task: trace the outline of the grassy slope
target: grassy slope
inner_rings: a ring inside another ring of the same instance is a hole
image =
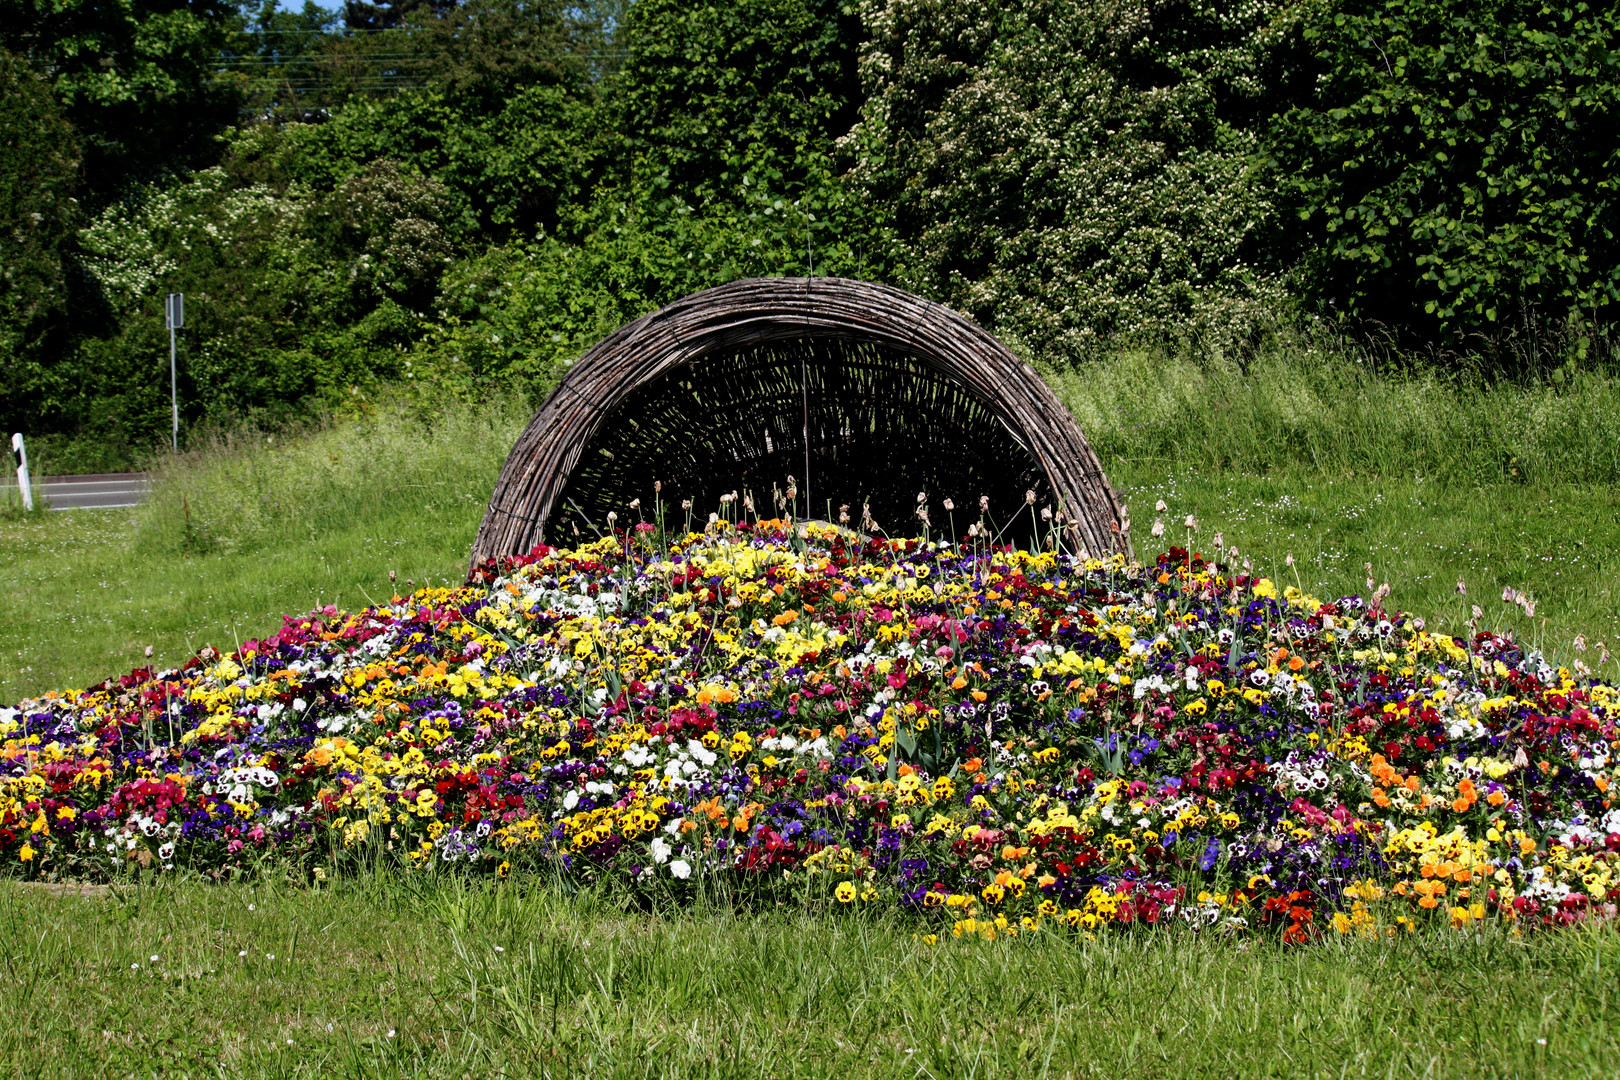
[[[473,537],[502,462],[526,418],[514,403],[498,402],[484,412],[455,408],[427,423],[402,411],[388,411],[370,421],[341,425],[284,445],[243,437],[209,446],[159,470],[157,492],[149,505],[133,511],[76,511],[0,517],[0,702],[67,686],[84,686],[142,664],[179,665],[206,643],[224,648],[279,628],[281,616],[331,604],[352,608],[422,584],[461,581]]]
[[[1171,506],[1163,546],[1187,541],[1181,522],[1191,512],[1201,523],[1193,544],[1207,550],[1216,530],[1279,582],[1295,580],[1284,560],[1292,552],[1301,585],[1323,596],[1366,591],[1364,565],[1371,561],[1377,581],[1391,582],[1395,604],[1453,632],[1463,632],[1472,602],[1485,608],[1484,627],[1511,629],[1569,663],[1576,633],[1620,647],[1620,487],[1573,484],[1503,484],[1475,487],[1302,475],[1174,471],[1172,463],[1114,461],[1110,473],[1131,507],[1141,552],[1150,551],[1154,501],[1161,498]],[[142,523],[132,512],[68,512],[0,522],[0,700],[90,683],[141,664],[148,644],[158,665],[178,665],[205,643],[226,647],[277,628],[280,615],[331,603],[347,607],[386,597],[405,584],[459,580],[493,477],[493,473],[417,493],[396,508],[245,550],[189,554],[146,547]],[[1527,590],[1540,601],[1534,621],[1500,599],[1504,584]],[[1460,577],[1470,591],[1466,601],[1454,592]],[[1605,673],[1620,678],[1620,660],[1612,660]],[[1584,658],[1597,665],[1595,646]]]
[[[1261,352],[1244,367],[1137,354],[1045,374],[1092,440],[1131,509],[1140,554],[1188,540],[1179,524],[1191,512],[1203,522],[1194,544],[1208,550],[1218,529],[1262,570],[1326,595],[1366,590],[1364,564],[1393,587],[1396,605],[1456,632],[1464,629],[1471,603],[1481,604],[1487,628],[1511,628],[1568,662],[1576,634],[1620,645],[1620,378],[1601,370],[1562,369],[1542,384],[1507,383],[1418,372],[1378,374],[1370,359],[1333,342],[1294,338]],[[101,679],[141,663],[148,644],[158,665],[179,664],[206,642],[223,647],[275,629],[280,615],[328,603],[351,607],[391,593],[388,570],[415,582],[456,580],[502,461],[528,416],[520,402],[496,399],[423,417],[399,407],[283,443],[243,436],[220,440],[158,466],[158,494],[141,511],[21,515],[0,506],[0,701]],[[1535,621],[1500,601],[1504,585],[1527,591],[1540,600]],[[1169,503],[1163,543],[1152,539],[1153,504]],[[939,493],[969,504],[975,493]],[[1454,592],[1460,577],[1470,590],[1466,601]]]
[[[360,1076],[1181,1077],[1611,1077],[1620,1054],[1620,1002],[1611,973],[1620,961],[1620,933],[1579,930],[1526,942],[1450,935],[1391,943],[1350,941],[1290,950],[1260,944],[1245,950],[1195,935],[1119,935],[1090,945],[1064,937],[927,947],[902,928],[832,913],[817,916],[694,914],[664,919],[627,916],[505,884],[358,882],[334,891],[241,887],[152,887],[81,899],[0,883],[0,922],[8,962],[0,972],[8,1006],[0,1067],[18,1076]]]
[[[141,665],[178,666],[205,644],[232,648],[242,638],[263,636],[280,626],[280,616],[329,604],[351,607],[391,596],[389,569],[420,584],[460,577],[481,510],[469,506],[371,521],[292,543],[278,550],[192,555],[154,555],[133,550],[139,529],[132,511],[72,511],[21,521],[0,521],[0,698],[7,701],[65,686],[81,687]],[[147,645],[155,649],[151,661],[143,656]]]
[[[1444,936],[1412,944],[1330,943],[1285,952],[1163,937],[925,948],[903,929],[829,917],[637,919],[544,897],[357,880],[337,892],[172,885],[82,900],[0,883],[1,986],[9,1007],[0,1068],[17,1075],[603,1075],[1612,1076],[1620,1049],[1612,975],[1620,942],[1615,931],[1565,933],[1525,943]],[[1494,626],[1512,626],[1566,659],[1576,631],[1620,645],[1620,472],[1603,459],[1619,430],[1609,381],[1558,392],[1377,381],[1306,359],[1268,380],[1127,359],[1055,381],[1098,445],[1148,548],[1155,499],[1170,503],[1168,544],[1193,512],[1206,548],[1215,530],[1284,582],[1291,551],[1302,583],[1324,595],[1362,589],[1368,560],[1405,608],[1456,628],[1466,610],[1453,588],[1460,574]],[[390,568],[419,582],[457,578],[500,462],[522,423],[521,410],[501,405],[478,416],[456,411],[427,425],[402,414],[319,433],[285,448],[251,440],[219,445],[170,466],[157,499],[142,511],[0,517],[0,701],[104,677],[144,661],[177,664],[205,641],[223,645],[273,629],[280,613],[383,596]],[[1498,599],[1507,583],[1541,598],[1534,624]],[[1519,415],[1544,417],[1499,435]]]

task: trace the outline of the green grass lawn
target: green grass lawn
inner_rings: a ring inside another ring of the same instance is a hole
[[[1613,1077],[1620,1057],[1620,935],[1608,928],[1523,939],[1442,934],[1390,942],[1336,941],[1295,949],[1162,932],[1083,941],[1057,935],[1007,941],[922,943],[904,926],[834,915],[690,913],[673,917],[633,916],[509,883],[466,884],[431,877],[414,886],[386,880],[354,880],[326,889],[184,883],[84,896],[0,884],[7,1021],[0,1067],[17,1076],[118,1076],[1063,1077]]]
[[[1323,597],[1367,593],[1368,562],[1375,584],[1390,583],[1394,605],[1454,634],[1466,633],[1473,604],[1483,608],[1480,629],[1507,630],[1567,663],[1578,655],[1597,665],[1595,647],[1579,655],[1572,648],[1575,635],[1620,644],[1620,488],[1599,484],[1538,484],[1448,485],[1422,481],[1334,477],[1301,472],[1257,475],[1168,469],[1155,462],[1114,462],[1110,474],[1131,505],[1139,555],[1156,549],[1149,532],[1157,499],[1167,503],[1165,543],[1188,544],[1183,522],[1189,512],[1200,520],[1192,545],[1210,551],[1217,530],[1261,571]],[[1504,586],[1527,592],[1538,600],[1534,620],[1501,599]],[[1607,676],[1620,675],[1611,661]]]
[[[1394,942],[1328,941],[1294,949],[1169,934],[924,945],[904,926],[785,911],[636,916],[512,883],[463,886],[445,880],[355,879],[316,889],[278,886],[270,873],[255,885],[185,880],[84,896],[0,882],[8,1020],[0,1066],[19,1076],[1120,1076],[1612,1077],[1620,1073],[1615,979],[1620,933],[1603,927],[1517,940],[1440,932]],[[1229,377],[1214,389],[1183,372],[1144,403],[1146,420],[1115,407],[1142,376],[1139,358],[1059,387],[1088,426],[1133,517],[1139,555],[1188,540],[1182,521],[1199,518],[1192,546],[1209,551],[1218,530],[1264,573],[1329,597],[1388,581],[1396,606],[1460,633],[1478,603],[1482,628],[1509,629],[1564,663],[1579,658],[1614,679],[1620,660],[1599,668],[1598,639],[1620,651],[1620,491],[1613,483],[1614,383],[1588,379],[1582,425],[1564,425],[1558,392],[1484,389],[1452,398],[1433,380],[1408,387],[1318,380],[1282,394]],[[388,414],[279,445],[261,437],[222,440],[160,469],[157,496],[142,510],[0,515],[0,702],[100,680],[141,664],[178,665],[205,643],[225,648],[278,627],[280,615],[327,604],[355,607],[415,584],[457,580],[500,464],[526,417],[518,404],[425,418]],[[1500,599],[1506,585],[1538,598],[1533,620]],[[1404,418],[1386,432],[1366,427],[1379,408]],[[1168,503],[1162,542],[1150,536],[1157,499]],[[1494,417],[1533,413],[1547,422],[1518,429]],[[1408,422],[1418,404],[1436,423]]]

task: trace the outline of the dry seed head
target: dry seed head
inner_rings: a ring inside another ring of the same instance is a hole
[[[1027,505],[1033,506],[1036,500],[1036,495],[1035,490],[1031,489],[1026,491],[1025,500]]]
[[[1168,508],[1167,503],[1162,499],[1156,501],[1155,508],[1156,513],[1162,514],[1166,512]]]
[[[987,496],[981,495],[979,498],[979,506],[981,513],[985,513],[988,511],[989,501]]]
[[[952,499],[948,498],[945,498],[942,503],[943,508],[948,512],[954,511],[954,503]]]
[[[1040,515],[1043,520],[1050,521],[1052,517],[1052,510],[1048,507],[1043,507],[1041,510]]]
[[[1164,536],[1165,528],[1162,519],[1156,518],[1151,530],[1151,533],[1155,538]]]
[[[630,501],[627,508],[634,510],[639,510],[641,505],[639,497]]]

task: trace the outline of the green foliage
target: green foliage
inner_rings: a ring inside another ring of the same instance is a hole
[[[750,275],[869,274],[866,209],[834,174],[831,144],[853,115],[853,21],[833,5],[802,0],[762,0],[725,10],[649,2],[632,6],[622,36],[628,53],[607,98],[589,114],[618,125],[616,149],[600,151],[576,136],[578,175],[600,168],[608,177],[588,200],[581,184],[552,230],[492,247],[449,272],[434,311],[437,322],[413,357],[413,378],[472,395],[479,386],[515,379],[533,395],[548,391],[567,363],[620,325],[692,291]],[[313,140],[339,130],[331,124],[308,133]],[[567,177],[568,161],[554,175]]]
[[[6,371],[7,392],[0,400],[0,427],[7,433],[26,426],[27,419],[59,398],[65,388],[53,382],[43,360],[60,334],[70,301],[65,260],[80,213],[74,194],[79,166],[77,139],[46,86],[21,59],[0,49],[0,145],[6,149],[0,157],[0,367]]]
[[[694,204],[740,197],[746,179],[789,196],[823,179],[831,143],[852,125],[860,94],[854,62],[861,26],[845,0],[744,0],[738,3],[698,6],[667,0],[640,0],[629,8],[624,33],[628,51],[614,100],[625,166],[640,184],[678,194]]]
[[[187,294],[188,323],[180,335],[180,395],[186,431],[198,424],[233,424],[249,417],[272,424],[321,408],[338,408],[381,380],[400,374],[400,350],[421,332],[409,305],[433,296],[439,274],[457,252],[442,221],[449,203],[443,187],[388,160],[379,160],[321,196],[295,183],[279,190],[264,184],[239,185],[222,167],[196,172],[180,184],[144,189],[99,214],[81,233],[82,260],[105,305],[110,334],[83,338],[58,368],[96,381],[63,407],[70,413],[96,419],[132,449],[146,446],[167,424],[167,335],[161,317],[162,297],[170,291]]]
[[[862,11],[871,36],[861,60],[866,96],[860,126],[848,141],[857,158],[851,175],[870,205],[888,211],[891,256],[902,282],[960,309],[1036,355],[1070,359],[1113,334],[1194,329],[1232,335],[1264,323],[1287,296],[1278,270],[1263,258],[1274,223],[1271,186],[1254,169],[1260,138],[1246,120],[1267,107],[1266,50],[1289,32],[1288,6],[1276,3],[1198,6],[1032,0],[1005,7],[958,0],[926,4],[905,0],[868,0]]]
[[[447,272],[434,311],[436,321],[412,356],[414,381],[432,382],[462,397],[477,394],[483,386],[516,383],[537,398],[550,390],[567,365],[602,338],[629,321],[693,291],[745,277],[817,273],[860,276],[867,268],[850,244],[858,238],[838,229],[843,194],[829,183],[792,199],[758,187],[745,176],[737,196],[696,207],[675,196],[622,201],[606,198],[578,221],[582,233],[572,242],[545,236],[495,247]]]
[[[261,0],[256,4],[243,2],[241,24],[228,40],[217,63],[240,86],[243,113],[264,117],[298,117],[303,111],[333,107],[359,91],[387,80],[387,70],[373,71],[372,45],[381,44],[364,35],[339,36],[340,15],[306,0],[301,10],[281,10],[279,0]]]
[[[1312,53],[1306,69],[1314,92],[1278,118],[1271,136],[1276,176],[1300,222],[1297,237],[1312,296],[1353,316],[1384,321],[1423,338],[1495,333],[1498,325],[1532,310],[1551,320],[1611,321],[1620,293],[1620,189],[1620,10],[1611,4],[1544,5],[1542,0],[1359,0],[1312,5],[1303,33]]]
[[[588,103],[565,87],[539,85],[522,88],[496,109],[486,110],[430,87],[389,98],[356,100],[322,124],[297,124],[250,134],[251,145],[244,144],[240,168],[265,171],[284,181],[297,181],[317,190],[330,190],[381,157],[397,160],[445,185],[456,211],[454,230],[467,238],[489,229],[497,234],[555,226],[565,206],[586,185],[592,161]]]
[[[128,0],[116,4],[91,0],[0,0],[0,46],[26,58],[49,82],[84,144],[90,192],[98,201],[113,197],[130,180],[150,179],[162,171],[206,162],[212,151],[212,138],[234,117],[238,98],[232,86],[213,79],[218,57],[236,18],[236,6],[226,0]]]
[[[442,4],[433,16],[424,15],[429,5],[420,3],[411,15],[410,48],[420,59],[420,72],[426,83],[461,105],[465,113],[502,109],[507,100],[533,87],[558,87],[579,95],[588,95],[607,43],[601,21],[589,4],[573,5],[551,0],[467,0],[453,4]]]

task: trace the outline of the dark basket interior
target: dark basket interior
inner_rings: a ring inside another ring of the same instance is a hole
[[[835,338],[817,337],[774,341],[738,351],[707,355],[631,393],[606,419],[572,471],[545,533],[554,542],[598,535],[612,510],[621,529],[639,518],[628,502],[640,498],[639,517],[651,520],[655,504],[654,481],[661,481],[666,526],[679,527],[687,521],[681,500],[691,499],[691,523],[704,523],[726,492],[751,494],[760,517],[779,514],[772,491],[786,491],[789,475],[798,479],[797,516],[837,521],[841,505],[848,504],[853,525],[859,526],[864,502],[881,530],[896,536],[920,535],[917,495],[926,491],[933,535],[962,534],[977,517],[979,496],[989,496],[991,519],[1011,542],[1029,543],[1035,530],[1024,493],[1036,491],[1038,508],[1052,505],[1050,484],[1033,456],[983,402],[927,364],[898,350]],[[955,500],[954,516],[942,508],[944,498]]]

